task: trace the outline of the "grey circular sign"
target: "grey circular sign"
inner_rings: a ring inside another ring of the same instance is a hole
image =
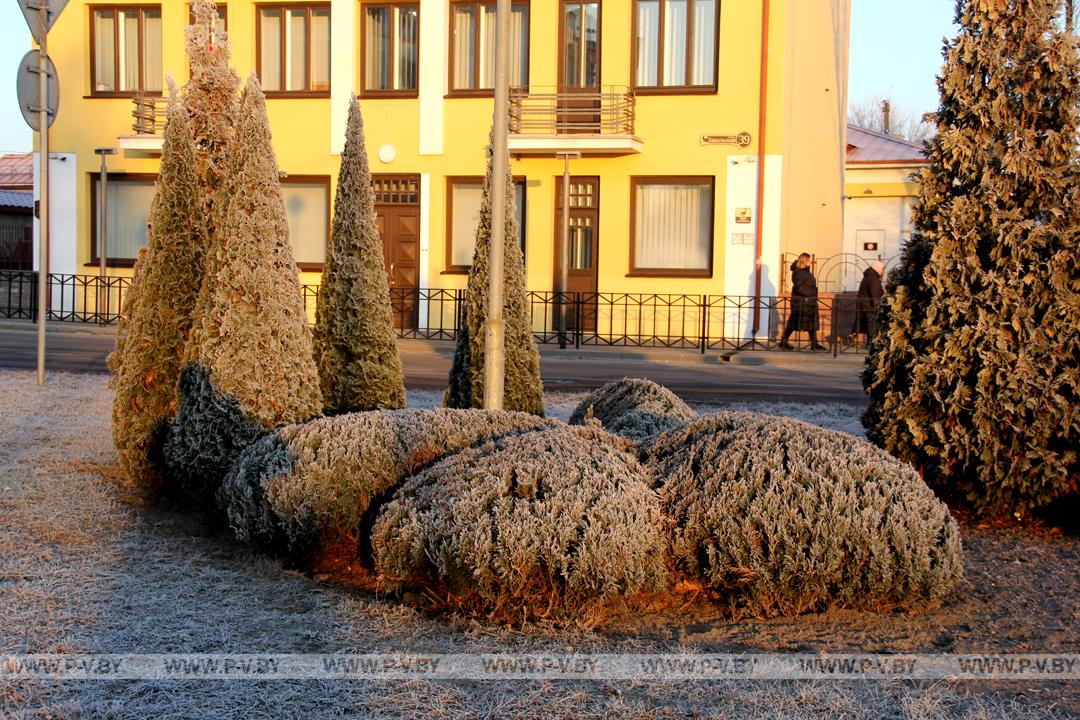
[[[16,83],[17,95],[21,111],[26,122],[35,131],[40,132],[39,115],[39,52],[33,49],[20,60]],[[47,126],[51,127],[58,111],[59,99],[59,83],[56,69],[50,58],[46,58],[47,69],[46,92],[48,111]]]

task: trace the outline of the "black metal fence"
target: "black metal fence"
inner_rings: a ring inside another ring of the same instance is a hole
[[[538,343],[571,347],[608,346],[681,348],[699,351],[777,350],[791,311],[791,299],[786,296],[755,297],[718,295],[614,293],[560,293],[549,291],[529,291],[528,296],[534,335]],[[130,284],[129,278],[97,276],[49,274],[48,320],[111,323],[118,319]],[[465,290],[391,288],[391,301],[399,338],[453,340],[464,320]],[[816,339],[835,354],[865,352],[866,335],[852,336],[858,311],[854,293],[842,293],[818,298],[816,318]],[[0,271],[0,318],[37,319],[37,273]],[[301,285],[301,291],[309,322],[315,322],[318,285]],[[790,337],[791,344],[800,349],[810,349],[809,333],[797,332]]]

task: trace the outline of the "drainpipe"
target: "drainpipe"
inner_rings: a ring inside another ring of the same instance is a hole
[[[762,270],[764,199],[766,120],[767,116],[768,62],[768,47],[770,0],[763,0],[762,10],[759,102],[758,141],[758,166],[756,196],[755,251],[755,284],[754,293],[755,297],[752,328],[752,337],[756,338],[760,325]]]

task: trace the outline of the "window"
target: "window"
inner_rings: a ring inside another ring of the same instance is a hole
[[[600,78],[600,7],[598,2],[579,2],[564,0],[562,5],[561,36],[560,79],[562,87],[571,88],[598,88]]]
[[[631,252],[631,274],[710,277],[711,273],[713,234],[713,177],[652,178],[632,178],[633,204],[631,222],[633,233]]]
[[[452,5],[450,91],[491,91],[494,85],[494,51],[496,27],[495,3],[456,2]],[[528,87],[529,21],[528,4],[515,2],[512,6],[511,27],[511,52],[510,83],[512,87]]]
[[[162,26],[160,6],[94,6],[91,11],[91,37],[90,42],[92,95],[132,96],[139,94],[159,94],[163,86],[162,51]]]
[[[257,72],[265,92],[270,97],[286,94],[301,94],[328,96],[330,89],[330,4],[312,5],[258,6],[256,40],[258,65]]]
[[[635,25],[634,77],[636,89],[693,88],[716,90],[716,78],[718,17],[718,0],[636,0]]]
[[[132,266],[137,257],[139,248],[147,243],[147,227],[150,207],[155,191],[155,175],[116,174],[108,176],[106,194],[106,236],[105,251],[108,264],[116,266]],[[98,264],[100,256],[99,233],[100,176],[96,173],[91,175],[91,254],[93,263]]]
[[[283,177],[281,185],[289,224],[289,238],[295,261],[302,271],[321,271],[325,262],[329,235],[329,203],[330,181],[328,176],[298,176]]]
[[[447,178],[447,250],[446,273],[460,273],[467,272],[472,263],[481,205],[483,178],[477,177]],[[524,177],[516,177],[514,181],[515,187],[515,219],[518,225],[519,243],[523,253],[525,249],[525,209],[526,205],[525,192],[526,183]]]
[[[362,69],[363,93],[367,95],[394,95],[415,96],[418,84],[418,59],[419,5],[415,4],[400,4],[364,5],[362,10],[363,40]]]
[[[222,29],[228,31],[227,8],[226,3],[222,2],[216,2],[215,4],[218,21]],[[189,3],[188,10],[188,24],[190,25],[194,24],[195,20],[191,5]]]

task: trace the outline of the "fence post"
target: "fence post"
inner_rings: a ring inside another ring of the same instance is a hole
[[[838,295],[834,294],[832,298],[831,330],[833,355],[834,359],[838,358],[840,341],[840,336],[837,331],[837,303]]]
[[[582,337],[582,320],[583,316],[582,307],[582,293],[577,291],[574,295],[573,305],[575,318],[574,328],[575,344],[575,349],[580,349]]]
[[[700,353],[705,355],[708,339],[708,317],[709,313],[708,302],[708,296],[703,294],[701,297],[701,311],[702,315],[701,324]]]

